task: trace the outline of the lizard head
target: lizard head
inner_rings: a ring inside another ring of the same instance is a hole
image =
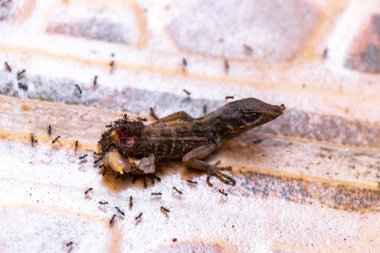
[[[108,130],[103,133],[100,140],[98,144],[103,154],[107,153],[111,148],[121,149],[121,150],[126,151],[120,153],[126,154],[127,150],[132,148],[134,143],[135,139],[141,136],[142,131],[144,124],[140,121],[130,121],[125,114],[123,119],[116,120],[114,123],[110,125]]]
[[[121,174],[131,172],[132,169],[133,171],[134,159],[130,157],[133,156],[133,146],[135,142],[135,139],[140,137],[144,126],[141,121],[130,121],[125,114],[124,118],[116,121],[111,125],[110,125],[108,130],[103,133],[98,143],[100,154],[102,158],[104,165],[110,167]]]
[[[240,100],[231,102],[227,104],[215,111],[205,116],[205,118],[216,122],[218,131],[221,136],[225,138],[233,137],[238,135],[245,131],[255,127],[259,126],[268,122],[276,118],[282,114],[285,109],[285,105],[272,105],[259,100],[254,98],[247,98]]]
[[[248,98],[246,99],[240,100],[237,106],[242,119],[246,122],[246,125],[250,128],[258,126],[266,123],[273,120],[282,114],[285,109],[285,107],[283,104],[279,106],[277,105],[272,105],[259,100],[254,98]]]

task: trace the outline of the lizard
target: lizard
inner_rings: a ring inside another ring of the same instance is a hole
[[[183,164],[188,168],[207,173],[206,182],[211,187],[210,177],[215,177],[226,184],[235,185],[236,181],[230,176],[222,171],[232,169],[228,167],[218,167],[202,160],[219,148],[224,142],[260,125],[264,124],[280,116],[285,109],[284,105],[272,105],[254,98],[247,98],[231,102],[199,118],[193,118],[183,110],[159,119],[153,123],[145,125],[141,120],[129,120],[127,115],[111,124],[108,129],[102,135],[98,143],[100,150],[98,161],[102,161],[105,168],[110,169],[120,174],[133,175],[155,174],[155,163],[164,160],[182,159]]]

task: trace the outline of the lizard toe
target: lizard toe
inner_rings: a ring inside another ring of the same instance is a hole
[[[221,170],[231,170],[231,167],[226,167],[220,168],[212,166],[208,168],[207,173],[206,183],[211,187],[214,185],[210,182],[210,178],[213,176],[216,177],[222,182],[226,184],[234,186],[236,183],[236,182],[232,177],[221,172]]]

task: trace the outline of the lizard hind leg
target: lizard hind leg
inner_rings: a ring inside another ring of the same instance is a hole
[[[200,160],[206,157],[212,153],[217,148],[215,144],[210,144],[201,146],[191,151],[185,155],[182,159],[184,164],[188,167],[192,169],[203,171],[207,173],[206,181],[209,186],[213,186],[209,179],[213,176],[217,177],[220,181],[226,184],[235,186],[236,182],[232,177],[222,172],[224,170],[231,170],[231,167],[224,167],[220,168],[216,166],[208,164],[207,162]]]

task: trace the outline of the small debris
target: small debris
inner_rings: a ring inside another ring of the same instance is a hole
[[[253,51],[252,47],[249,46],[245,44],[243,44],[243,49],[245,53],[246,54],[250,55],[254,52]]]
[[[24,111],[31,111],[32,110],[29,105],[25,104],[22,104],[21,109]]]
[[[106,201],[99,201],[98,203],[101,205],[107,205],[109,203]]]
[[[226,100],[230,99],[234,99],[234,96],[226,96],[225,98]]]
[[[187,70],[187,66],[188,64],[186,59],[184,57],[182,60],[182,74],[186,74]]]
[[[326,59],[328,57],[329,49],[326,47],[323,51],[323,58]]]
[[[182,60],[182,64],[184,67],[188,67],[186,66],[188,65],[187,62],[186,58],[183,58]]]
[[[150,194],[153,196],[160,196],[163,194],[160,192],[154,192]]]
[[[115,62],[113,59],[109,64],[110,70],[110,74],[112,74],[114,69]]]
[[[177,238],[173,238],[172,240],[173,242],[177,242]]]

